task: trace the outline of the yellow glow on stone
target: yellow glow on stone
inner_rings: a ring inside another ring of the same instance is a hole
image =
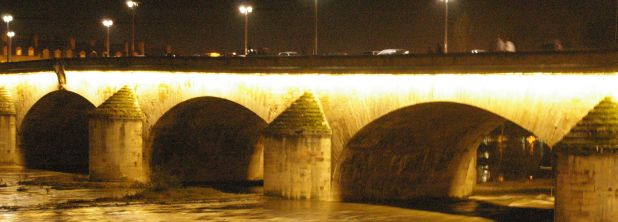
[[[607,95],[618,95],[617,79],[616,75],[598,75],[567,73],[559,73],[547,74],[542,73],[524,74],[517,73],[503,74],[470,74],[462,75],[446,74],[442,75],[422,74],[411,75],[365,74],[333,75],[311,74],[231,74],[184,72],[124,71],[67,71],[68,88],[76,88],[99,89],[90,93],[100,94],[102,88],[114,88],[104,96],[107,97],[124,85],[130,85],[135,91],[159,89],[161,85],[173,85],[181,87],[183,91],[221,95],[237,91],[241,88],[248,88],[278,94],[285,93],[291,90],[300,91],[310,90],[320,94],[352,94],[360,96],[373,96],[399,94],[412,92],[417,95],[430,95],[435,99],[450,101],[458,100],[462,93],[482,97],[486,97],[488,93],[508,99],[510,95],[519,94],[523,91],[532,91],[539,96],[550,96],[561,97],[574,95],[599,97],[599,93]],[[98,98],[93,102],[97,105],[101,103],[104,98]]]
[[[53,72],[34,72],[30,73],[0,74],[0,86],[4,86],[9,93],[12,99],[16,102],[15,106],[17,113],[16,118],[17,126],[20,126],[22,120],[31,106],[44,96],[53,91],[58,90],[58,80],[56,74]]]
[[[177,104],[195,97],[210,96],[228,99],[247,107],[269,123],[305,91],[313,91],[323,102],[328,122],[343,121],[349,135],[379,117],[400,108],[420,103],[442,101],[454,102],[472,105],[495,113],[515,122],[534,133],[549,144],[556,142],[603,97],[614,95],[618,99],[618,76],[614,73],[540,73],[451,74],[326,74],[310,73],[306,74],[218,73],[144,71],[67,71],[66,89],[79,94],[98,106],[124,85],[128,85],[136,94],[143,111],[148,114],[147,124],[154,124],[160,116]],[[54,72],[0,75],[0,85],[5,85],[12,95],[16,93],[15,86],[34,91],[33,97],[41,96],[56,89],[58,83]],[[26,109],[30,104],[22,104],[21,108]]]
[[[75,85],[79,84],[94,85],[121,86],[126,84],[143,86],[156,85],[163,83],[205,81],[203,84],[215,89],[226,90],[242,84],[258,85],[271,89],[278,90],[291,87],[298,87],[320,91],[352,90],[358,93],[368,94],[401,90],[406,91],[413,88],[436,91],[444,95],[456,93],[462,88],[478,92],[487,90],[502,91],[520,90],[524,88],[530,88],[542,93],[562,93],[573,94],[575,89],[580,92],[597,91],[601,88],[607,89],[618,83],[616,73],[598,75],[570,73],[529,73],[467,74],[463,75],[449,74],[436,75],[432,74],[395,75],[383,74],[271,74],[256,73],[242,74],[220,73],[174,72],[139,71],[67,71],[68,84]],[[430,86],[438,86],[437,90]]]

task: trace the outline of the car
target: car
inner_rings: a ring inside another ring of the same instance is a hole
[[[410,51],[405,49],[384,49],[377,53],[377,55],[405,55],[410,54]]]
[[[297,52],[289,51],[287,52],[280,52],[279,51],[278,56],[297,56],[301,55]]]
[[[365,51],[367,52],[363,52],[362,55],[379,55],[377,54],[381,51]]]

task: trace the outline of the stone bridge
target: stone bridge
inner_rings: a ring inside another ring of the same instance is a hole
[[[476,150],[483,137],[505,120],[509,120],[532,132],[550,146],[557,145],[602,99],[614,96],[618,90],[618,52],[573,52],[426,56],[341,57],[171,58],[130,58],[51,60],[0,64],[0,162],[50,170],[89,173],[92,180],[145,182],[173,178],[188,182],[264,181],[265,193],[292,198],[351,200],[407,199],[422,196],[465,197],[471,193],[475,183]],[[597,150],[582,156],[565,145],[565,162],[558,162],[556,218],[562,220],[588,215],[592,218],[613,218],[617,216],[618,182],[611,173],[617,170],[609,143],[602,152],[594,141],[587,141],[580,150]],[[612,129],[616,117],[609,116],[596,123]],[[604,107],[612,114],[613,101],[606,99]],[[597,135],[586,130],[583,135]],[[573,207],[573,202],[585,207]]]

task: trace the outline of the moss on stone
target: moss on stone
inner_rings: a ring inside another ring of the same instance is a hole
[[[90,112],[91,117],[99,118],[120,119],[143,119],[143,115],[136,96],[126,85],[108,99],[95,110],[91,114]]]
[[[0,87],[0,115],[15,115],[16,113],[15,106],[8,92],[5,87]]]
[[[598,104],[581,120],[570,131],[557,145],[558,151],[581,155],[587,155],[595,153],[609,153],[613,154],[618,153],[618,104],[611,97],[606,97]]]
[[[313,94],[306,92],[272,122],[265,130],[265,134],[270,135],[290,135],[294,136],[307,135],[331,135],[332,131],[326,119],[321,106],[317,98]]]

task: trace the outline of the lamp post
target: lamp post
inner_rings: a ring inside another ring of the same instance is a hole
[[[7,33],[9,29],[9,24],[12,20],[13,22],[13,16],[11,15],[4,15],[2,18],[5,23],[7,23]]]
[[[131,11],[132,17],[131,23],[132,23],[131,35],[131,39],[130,54],[129,56],[133,56],[135,53],[135,13],[137,6],[138,8],[139,3],[135,1],[129,0],[125,2]]]
[[[314,7],[315,11],[314,18],[315,18],[314,23],[314,50],[313,54],[316,55],[318,54],[318,0],[314,0]]]
[[[614,32],[614,49],[618,48],[618,0],[616,0],[615,3],[615,11]]]
[[[253,12],[253,8],[250,6],[241,5],[239,8],[240,13],[244,15],[245,19],[244,36],[244,51],[245,57],[248,53],[248,15]]]
[[[12,20],[13,22],[13,16],[11,15],[4,15],[2,18],[3,20],[6,24],[6,31],[8,37],[9,35],[10,29],[9,24]],[[7,48],[7,56],[6,54],[7,62],[11,61],[10,60],[10,56],[11,52],[10,47],[10,37],[9,39],[9,46]]]
[[[444,51],[443,51],[445,54],[448,53],[448,6],[449,0],[440,0],[443,1],[445,5],[444,30]]]
[[[106,49],[107,57],[110,57],[110,28],[113,24],[113,21],[110,19],[104,19],[102,22],[102,24],[106,27],[107,31],[106,38]]]
[[[11,57],[10,57],[12,49],[12,39],[15,35],[15,32],[11,31],[8,31],[7,34],[8,38],[7,57],[7,62],[11,62]]]

